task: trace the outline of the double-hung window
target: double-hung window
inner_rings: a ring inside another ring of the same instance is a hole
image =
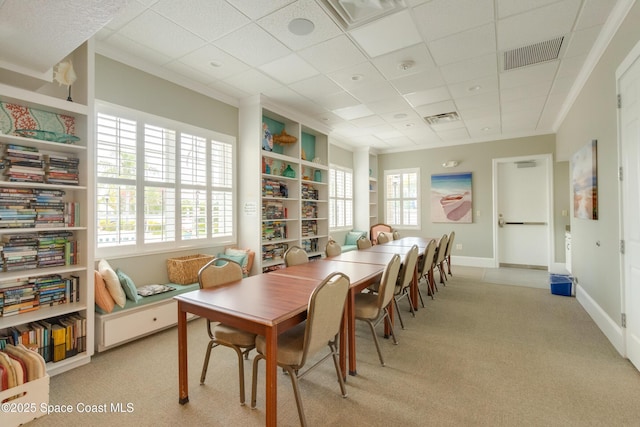
[[[96,123],[96,149],[97,249],[99,256],[132,253],[139,253],[207,246],[231,242],[235,240],[234,207],[235,194],[234,177],[235,138],[144,113],[99,102]]]
[[[388,170],[384,172],[385,192],[385,223],[398,228],[419,228],[420,224],[420,190],[419,186],[420,178],[420,171],[417,169]]]
[[[330,170],[329,203],[329,227],[333,229],[346,228],[352,228],[353,224],[353,174],[352,170],[335,166],[331,166]]]

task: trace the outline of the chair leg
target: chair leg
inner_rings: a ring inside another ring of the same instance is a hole
[[[422,307],[425,308],[424,300],[422,294],[422,293],[419,287],[418,288],[418,293]]]
[[[256,404],[257,386],[258,364],[259,360],[264,359],[264,356],[259,353],[255,357],[253,362],[252,379],[252,385],[251,404],[251,408],[255,410]]]
[[[200,379],[200,385],[204,384],[208,368],[211,352],[214,346],[216,346],[215,342],[214,341],[210,341],[207,346],[207,350],[205,356]]]
[[[398,303],[395,297],[393,299],[396,311],[395,309],[396,314],[397,313],[401,326],[402,329],[405,329],[401,314],[399,308]]]
[[[414,306],[410,293],[408,287],[404,292],[407,297],[409,304],[410,311],[412,315],[412,317],[415,317],[415,313]]]
[[[307,425],[306,419],[300,396],[298,384],[298,377],[292,368],[286,365],[285,369],[289,374],[291,381],[296,402],[298,412],[301,426],[306,427]]]
[[[388,326],[393,340],[394,345],[398,345],[398,342],[396,338],[392,322],[391,323],[391,318],[387,307],[385,307],[384,310],[384,316],[382,317]]]
[[[334,363],[338,380],[340,386],[342,397],[345,398],[347,397],[347,393],[339,362],[338,353],[335,341],[329,343],[329,345]]]
[[[244,376],[244,372],[243,353],[241,349],[237,347],[231,347],[237,354],[238,358],[239,380],[239,385],[240,403],[243,407],[245,404],[245,391]]]
[[[451,259],[450,255],[449,255],[446,260],[448,269],[448,273],[451,277],[452,276],[451,267]]]
[[[384,361],[376,334],[375,330],[375,326],[374,323],[367,319],[366,321],[369,326],[373,336],[374,342],[379,358],[380,362],[382,366],[386,366]],[[395,341],[395,337],[394,335],[394,339]]]

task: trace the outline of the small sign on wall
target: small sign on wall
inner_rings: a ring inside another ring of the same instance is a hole
[[[597,189],[597,140],[592,140],[573,155],[571,162],[574,215],[575,218],[597,220],[598,216]]]

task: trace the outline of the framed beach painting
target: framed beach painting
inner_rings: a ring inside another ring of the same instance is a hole
[[[574,218],[597,220],[598,216],[597,189],[597,140],[592,140],[573,155],[571,160]]]
[[[441,222],[472,223],[472,172],[462,172],[464,173],[434,174],[431,177],[431,218],[432,222]]]

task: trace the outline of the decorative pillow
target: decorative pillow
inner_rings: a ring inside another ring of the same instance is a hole
[[[352,231],[348,232],[345,238],[345,245],[357,245],[357,242],[358,238],[362,236],[364,232],[358,231]]]
[[[126,300],[126,295],[121,285],[117,275],[105,259],[99,261],[98,265],[98,269],[104,280],[106,287],[113,299],[116,304],[121,307],[124,307]]]
[[[223,253],[219,253],[218,252],[217,257],[221,257],[229,259],[234,261],[238,263],[243,269],[244,270],[246,266],[247,260],[247,254],[243,252],[243,255],[238,255]]]
[[[99,271],[96,270],[94,274],[95,300],[95,304],[105,312],[109,313],[113,311],[115,303],[112,296],[107,289],[103,278]]]
[[[125,293],[127,299],[136,302],[141,299],[137,292],[137,288],[134,282],[128,275],[118,268],[116,270],[116,274]]]

